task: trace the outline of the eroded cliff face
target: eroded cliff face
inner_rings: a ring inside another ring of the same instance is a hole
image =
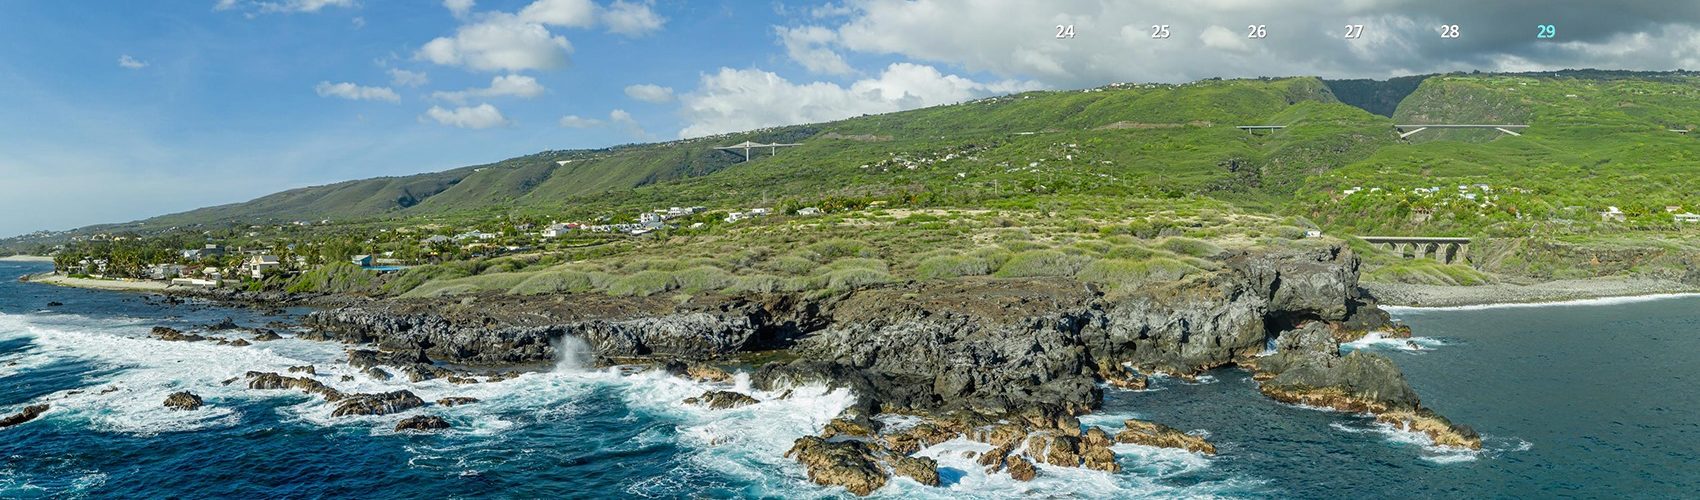
[[[1100,380],[1136,387],[1151,373],[1185,377],[1237,363],[1253,367],[1279,387],[1332,387],[1373,400],[1387,396],[1399,401],[1388,408],[1416,408],[1416,400],[1390,361],[1368,354],[1340,358],[1336,345],[1374,329],[1392,329],[1386,314],[1361,300],[1357,286],[1358,259],[1344,248],[1336,246],[1236,254],[1222,258],[1223,270],[1194,278],[1111,295],[1079,282],[1063,279],[971,279],[867,289],[830,296],[701,297],[679,304],[653,299],[597,297],[543,298],[481,297],[450,302],[384,302],[316,312],[306,322],[323,338],[375,345],[416,358],[472,365],[539,363],[555,359],[553,340],[566,336],[582,338],[601,360],[627,362],[640,359],[713,361],[747,351],[788,349],[792,360],[760,367],[754,381],[766,386],[815,381],[853,387],[870,411],[972,411],[997,415],[1040,403],[1060,405],[1078,413],[1095,407],[1101,397]],[[1257,357],[1274,339],[1283,347],[1277,356]]]
[[[755,368],[751,382],[766,390],[814,382],[853,389],[859,401],[821,436],[857,436],[868,448],[852,455],[800,442],[796,453],[819,482],[875,488],[899,469],[925,476],[925,466],[906,458],[914,444],[963,435],[1011,446],[995,462],[1029,478],[1030,461],[1107,468],[1115,463],[1104,437],[1091,439],[1103,446],[1086,446],[1073,415],[1096,409],[1102,398],[1102,384],[1140,388],[1149,374],[1189,377],[1232,364],[1251,370],[1263,393],[1280,401],[1376,414],[1388,423],[1428,434],[1443,445],[1480,447],[1474,433],[1424,408],[1391,359],[1372,353],[1341,354],[1338,345],[1377,330],[1393,336],[1409,333],[1361,296],[1357,284],[1359,260],[1344,247],[1323,247],[1237,253],[1219,258],[1222,269],[1183,281],[1112,293],[1069,279],[967,279],[872,288],[832,295],[700,296],[679,304],[668,300],[587,296],[525,298],[489,296],[425,302],[391,301],[316,312],[306,321],[322,338],[376,344],[389,356],[426,364],[432,360],[477,365],[552,362],[556,339],[582,338],[601,364],[656,362],[675,368],[735,362],[742,353],[761,351],[774,360]],[[925,436],[880,431],[869,417],[887,412],[935,416]],[[1161,425],[1141,423],[1149,441],[1202,449],[1207,444]],[[998,437],[1057,434],[1039,455]]]

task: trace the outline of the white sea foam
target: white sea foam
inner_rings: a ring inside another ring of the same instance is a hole
[[[1372,332],[1357,340],[1340,344],[1343,349],[1348,351],[1365,350],[1397,350],[1411,352],[1418,352],[1432,349],[1437,347],[1449,345],[1443,340],[1427,337],[1393,338],[1385,337],[1379,332]]]
[[[1354,425],[1342,422],[1331,423],[1330,427],[1340,431],[1352,434],[1374,434],[1382,436],[1386,441],[1398,445],[1418,448],[1418,459],[1437,464],[1448,464],[1477,461],[1482,458],[1493,459],[1506,453],[1526,451],[1532,448],[1532,443],[1516,438],[1502,438],[1482,435],[1483,448],[1479,450],[1464,449],[1438,445],[1425,433],[1405,429],[1383,422],[1367,421],[1362,425]]]
[[[1565,301],[1493,304],[1433,307],[1419,306],[1380,306],[1392,315],[1417,314],[1434,311],[1466,311],[1496,309],[1588,306],[1604,306],[1696,297],[1700,297],[1700,293],[1667,293],[1663,294],[1653,294],[1569,300]]]

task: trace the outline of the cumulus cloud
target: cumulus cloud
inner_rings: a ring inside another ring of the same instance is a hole
[[[630,37],[643,36],[660,30],[666,21],[654,12],[647,3],[628,2],[623,0],[617,0],[610,5],[602,16],[602,20],[609,32]]]
[[[121,67],[127,69],[141,69],[147,67],[149,63],[134,58],[126,54],[119,57],[117,64]]]
[[[318,12],[327,7],[338,7],[345,8],[357,6],[355,0],[292,0],[270,1],[219,0],[213,8],[220,11],[241,9],[266,13],[311,13]]]
[[[836,41],[837,37],[835,31],[819,26],[795,27],[797,28],[776,27],[776,31],[784,46],[790,59],[802,65],[810,72],[837,75],[849,74],[855,72],[839,53],[827,47],[828,43]]]
[[[1307,75],[1379,78],[1404,74],[1480,69],[1485,71],[1590,67],[1634,69],[1691,69],[1700,49],[1690,38],[1700,21],[1700,3],[1689,0],[1645,0],[1634,2],[1602,2],[1590,0],[1544,0],[1534,10],[1530,2],[1482,2],[1478,0],[1352,0],[1340,2],[1268,2],[1244,0],[1194,0],[1183,2],[1107,2],[1100,0],[850,0],[832,7],[830,15],[808,19],[830,32],[830,36],[803,27],[790,38],[780,36],[793,59],[814,70],[832,59],[820,50],[885,55],[1011,78],[1035,79],[1059,87],[1091,86],[1116,81],[1187,81],[1211,77]],[[1077,38],[1059,41],[1045,31],[1056,25],[1074,25]],[[1535,24],[1557,23],[1558,39],[1536,39]],[[1462,37],[1441,39],[1436,28],[1442,24],[1460,24]],[[1363,38],[1347,41],[1342,35],[1345,24],[1365,24]],[[1266,25],[1267,38],[1247,39],[1245,24]],[[1151,39],[1152,24],[1170,25],[1171,38]],[[1547,19],[1543,13],[1561,13],[1564,20]]]
[[[624,91],[627,96],[640,101],[652,103],[665,103],[674,100],[674,92],[672,88],[651,84],[638,84],[625,87]]]
[[[475,88],[452,92],[440,91],[432,93],[432,98],[458,102],[462,102],[471,97],[495,97],[510,96],[526,98],[535,97],[544,93],[545,89],[535,78],[528,76],[511,74],[494,77],[489,87],[483,88]]]
[[[633,116],[628,112],[622,109],[613,109],[609,115],[609,122],[622,127],[628,134],[635,138],[646,139],[650,137],[647,131],[645,131]]]
[[[457,18],[463,18],[468,15],[475,5],[475,0],[443,0],[443,6],[450,11],[453,16]]]
[[[583,28],[593,26],[596,20],[598,12],[597,6],[589,0],[538,0],[523,8],[519,13],[519,17],[529,22],[559,26]]]
[[[794,83],[774,73],[755,69],[743,70],[722,68],[716,73],[703,75],[698,89],[682,97],[682,113],[689,124],[678,134],[686,138],[773,126],[836,120],[864,114],[889,112],[957,102],[985,96],[1036,89],[1040,86],[1033,82],[1011,80],[983,83],[959,76],[944,74],[931,66],[908,63],[892,63],[878,77],[859,80],[845,86],[827,82]]]
[[[567,65],[572,47],[566,38],[552,34],[541,24],[528,21],[511,14],[496,13],[485,16],[480,21],[459,27],[453,37],[439,37],[423,45],[416,54],[417,58],[441,65],[460,66],[486,71],[512,71],[557,69]]]
[[[579,128],[579,129],[595,127],[601,125],[602,121],[591,118],[586,118],[575,115],[566,115],[559,119],[559,126],[566,128]]]
[[[377,87],[361,86],[350,82],[334,83],[321,81],[315,88],[316,93],[322,97],[336,97],[351,100],[375,100],[397,102],[401,99],[398,94],[388,87]]]
[[[429,79],[427,74],[423,72],[417,72],[394,68],[388,71],[391,77],[391,81],[393,85],[404,87],[417,87],[429,83]]]
[[[483,103],[476,106],[462,106],[448,109],[438,106],[433,106],[426,112],[426,116],[440,124],[463,128],[476,129],[490,128],[510,124],[498,109],[487,103]]]

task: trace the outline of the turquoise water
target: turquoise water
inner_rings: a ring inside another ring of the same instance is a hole
[[[437,381],[339,381],[343,345],[287,339],[244,348],[151,341],[146,331],[156,324],[187,328],[229,317],[252,327],[277,319],[204,304],[172,307],[146,303],[138,295],[21,284],[11,278],[43,265],[0,262],[0,410],[9,414],[27,403],[49,402],[54,407],[39,420],[0,431],[0,497],[328,496],[401,497],[831,497],[842,493],[808,484],[799,466],[780,456],[796,437],[813,431],[851,402],[852,395],[816,388],[784,401],[756,392],[760,405],[712,412],[679,404],[709,387],[663,376],[564,367],[495,384],[460,387]],[[879,493],[891,497],[1601,497],[1686,497],[1700,486],[1700,402],[1692,360],[1700,350],[1700,298],[1679,298],[1645,302],[1486,310],[1398,311],[1422,337],[1423,350],[1406,350],[1403,342],[1363,342],[1351,347],[1385,352],[1398,362],[1429,405],[1485,434],[1488,450],[1466,454],[1427,447],[1420,437],[1381,428],[1366,418],[1283,405],[1263,399],[1241,370],[1220,370],[1196,385],[1161,379],[1144,392],[1109,391],[1104,412],[1084,420],[1114,427],[1134,415],[1208,433],[1221,452],[1213,457],[1124,445],[1116,448],[1127,471],[1117,475],[1049,467],[1031,484],[985,474],[958,453],[979,445],[955,441],[923,452],[939,458],[946,488],[929,488],[899,479]],[[347,391],[412,390],[428,401],[449,395],[478,397],[481,403],[380,417],[331,419],[329,405],[296,393],[252,391],[220,382],[249,370],[277,371],[311,361],[327,383]],[[456,428],[434,435],[392,433],[395,420],[417,413],[441,414]],[[199,412],[167,412],[160,402],[177,389],[194,391],[209,404]]]

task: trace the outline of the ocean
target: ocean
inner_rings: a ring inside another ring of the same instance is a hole
[[[0,497],[454,497],[823,498],[849,495],[808,483],[800,466],[782,456],[796,437],[812,433],[853,401],[853,394],[813,386],[782,399],[736,384],[764,402],[731,410],[709,410],[681,404],[711,386],[648,372],[588,369],[569,359],[554,369],[498,383],[458,386],[440,381],[370,380],[345,365],[344,345],[287,338],[246,347],[158,341],[147,337],[153,325],[187,329],[229,318],[247,327],[282,319],[208,304],[160,305],[137,294],[73,289],[15,282],[16,276],[48,269],[41,263],[0,262],[0,413],[11,415],[27,404],[48,403],[53,407],[38,420],[0,431]],[[910,498],[991,498],[1688,497],[1700,487],[1700,400],[1693,360],[1700,351],[1700,297],[1673,297],[1654,300],[1609,300],[1539,307],[1394,310],[1418,333],[1417,350],[1400,341],[1365,340],[1346,347],[1384,352],[1397,361],[1428,406],[1483,433],[1486,447],[1475,453],[1429,447],[1420,435],[1390,430],[1366,417],[1285,405],[1263,398],[1243,370],[1220,369],[1194,383],[1159,378],[1145,391],[1107,390],[1104,409],[1082,421],[1115,429],[1125,417],[1144,418],[1207,434],[1220,450],[1215,457],[1122,444],[1115,447],[1125,471],[1117,474],[1042,466],[1039,479],[1026,483],[983,472],[959,452],[985,446],[956,440],[921,452],[939,459],[943,488],[896,479],[875,496]],[[280,372],[303,363],[317,366],[320,380],[347,392],[410,389],[428,401],[449,396],[473,396],[481,402],[449,408],[430,406],[398,415],[331,418],[329,404],[294,391],[257,391],[222,382],[251,370]],[[443,416],[454,428],[429,434],[393,432],[394,422],[417,413]],[[193,391],[207,402],[198,412],[170,411],[161,405],[168,393]]]

